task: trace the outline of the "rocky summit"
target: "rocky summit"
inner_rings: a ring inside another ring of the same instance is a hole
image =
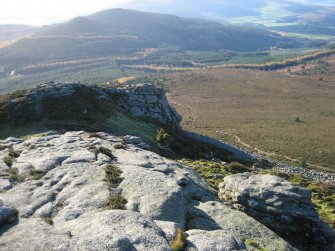
[[[11,138],[0,142],[4,149],[0,151],[1,181],[0,208],[1,230],[0,247],[4,250],[172,250],[173,243],[178,237],[179,229],[185,232],[186,240],[186,250],[233,250],[252,249],[254,243],[269,250],[292,250],[291,246],[279,236],[258,221],[242,212],[230,208],[218,200],[214,192],[194,170],[144,149],[142,140],[135,137],[120,138],[106,133],[88,133],[80,131],[62,134],[52,133],[23,140]],[[10,163],[6,156],[12,156]]]
[[[89,124],[96,122],[100,122],[104,118],[116,113],[120,109],[124,111],[129,112],[132,116],[144,118],[179,129],[180,125],[181,117],[174,108],[169,105],[163,89],[150,84],[142,84],[122,86],[118,88],[108,86],[104,87],[79,83],[59,83],[50,82],[38,86],[30,90],[17,91],[0,99],[0,120],[9,124],[21,124],[45,121],[68,121],[73,121]]]
[[[274,166],[272,162],[226,143],[193,133],[183,131],[180,125],[181,117],[169,104],[162,88],[147,84],[112,86],[97,86],[79,83],[52,83],[41,84],[30,90],[24,90],[0,97],[0,151],[0,250],[38,250],[116,250],[125,251],[170,250],[177,251],[266,250],[270,251],[285,250],[335,250],[335,233],[319,216],[311,199],[311,192],[276,176],[261,173]],[[331,176],[326,182],[333,182]],[[17,134],[23,137],[12,137]]]

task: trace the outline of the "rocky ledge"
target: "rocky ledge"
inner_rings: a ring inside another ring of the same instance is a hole
[[[17,124],[45,120],[73,120],[92,123],[100,115],[104,117],[109,116],[120,108],[124,111],[129,112],[132,116],[137,117],[146,118],[171,127],[176,129],[180,129],[180,125],[181,117],[174,108],[170,106],[165,95],[165,90],[159,87],[149,84],[126,85],[117,88],[106,86],[105,87],[80,83],[59,83],[50,82],[38,86],[30,90],[19,91],[15,93],[5,96],[0,102],[0,120],[4,122]]]
[[[63,133],[49,133],[24,140],[12,138],[2,141],[0,151],[1,191],[0,218],[1,229],[0,246],[3,250],[167,250],[176,250],[179,241],[186,250],[254,250],[262,248],[269,250],[293,250],[292,246],[264,225],[246,214],[231,208],[218,200],[215,193],[193,169],[162,157],[145,149],[149,147],[139,138],[131,136],[119,137],[105,133],[88,133],[81,131]]]

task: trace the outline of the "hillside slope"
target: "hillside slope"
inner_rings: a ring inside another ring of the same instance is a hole
[[[1,50],[0,63],[11,62],[15,64],[43,60],[78,58],[97,56],[119,55],[147,48],[171,47],[186,50],[216,50],[223,49],[239,51],[248,51],[268,48],[275,45],[292,41],[283,38],[278,34],[258,29],[236,26],[198,19],[184,18],[172,15],[150,13],[121,9],[112,9],[84,17],[78,17],[66,23],[45,27],[37,32],[33,37],[24,39],[12,45]]]

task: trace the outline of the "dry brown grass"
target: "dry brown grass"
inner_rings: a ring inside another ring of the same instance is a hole
[[[170,74],[165,77],[164,83],[168,90],[170,100],[183,117],[182,125],[185,129],[209,135],[256,151],[258,150],[266,152],[275,158],[282,160],[286,159],[297,160],[297,165],[303,158],[310,164],[335,169],[335,77],[331,74],[335,69],[335,63],[331,63],[328,70],[330,74],[324,74],[324,81],[319,81],[320,74],[289,75],[277,72],[268,72],[252,70],[224,69],[199,70],[191,72]],[[297,116],[302,122],[296,122]],[[236,137],[241,138],[240,143]]]
[[[186,239],[182,230],[180,229],[178,229],[177,235],[175,240],[172,242],[171,246],[173,250],[174,251],[183,251],[186,245]]]

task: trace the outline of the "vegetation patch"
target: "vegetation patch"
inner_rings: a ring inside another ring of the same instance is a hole
[[[314,60],[333,55],[335,54],[335,50],[333,49],[329,49],[331,50],[326,50],[318,52],[316,52],[312,54],[298,57],[284,60],[282,61],[276,62],[272,62],[261,64],[237,64],[225,65],[225,67],[234,68],[247,69],[266,70],[264,71],[275,70],[290,67],[303,64],[303,63]]]
[[[124,143],[116,143],[115,145],[114,143],[114,147],[113,145],[114,149],[125,149],[123,150],[127,149],[127,145]]]
[[[98,148],[98,151],[103,154],[107,156],[113,160],[117,159],[116,158],[113,154],[111,150],[105,147],[102,146]]]
[[[13,181],[19,182],[24,180],[24,177],[19,174],[18,169],[14,168],[11,168],[9,174],[10,174],[9,179]]]
[[[257,241],[250,239],[248,239],[245,241],[246,245],[250,246],[258,251],[266,251],[266,249]]]
[[[104,208],[110,210],[114,209],[118,209],[125,210],[126,209],[125,204],[126,206],[127,200],[125,198],[120,195],[113,195],[109,197],[104,206]]]
[[[172,243],[171,244],[171,248],[172,246],[173,251],[183,251],[185,249],[186,245],[186,238],[182,230],[182,229],[179,228],[177,231],[177,235],[175,241],[174,239]]]
[[[99,151],[98,150],[96,146],[92,144],[90,144],[87,148],[88,151],[95,152],[95,153]]]
[[[113,165],[108,165],[104,168],[105,174],[105,180],[110,188],[117,188],[124,178],[122,176],[121,178],[122,171],[117,166]],[[125,204],[126,206],[127,201],[124,197],[119,194],[112,194],[108,199],[104,205],[104,208],[109,210],[114,209],[120,209],[124,210],[126,209]]]
[[[222,182],[224,177],[229,175],[238,173],[243,172],[251,171],[251,169],[239,163],[235,162],[230,163],[226,165],[221,164],[213,161],[199,160],[194,160],[196,161],[183,159],[181,162],[186,165],[190,166],[198,172],[200,176],[202,176],[209,185],[216,190],[218,190],[218,185]]]
[[[113,165],[108,165],[104,168],[105,174],[105,181],[107,182],[110,187],[115,188],[119,186],[119,185],[124,179],[125,178],[121,177],[122,171],[117,166]]]
[[[20,156],[20,152],[16,151],[15,151],[13,147],[9,147],[11,148],[8,148],[8,156],[9,156],[13,158],[18,158]]]
[[[90,133],[89,136],[91,138],[99,138],[104,140],[105,138],[99,134],[97,133]]]
[[[48,217],[43,217],[42,220],[48,224],[51,225],[53,225],[54,222],[53,222],[52,218]]]
[[[15,151],[13,147],[9,147],[7,151],[7,153],[3,158],[3,160],[8,167],[12,167],[14,158],[16,158],[20,156],[20,152],[16,151]]]
[[[321,218],[334,229],[335,229],[335,186],[327,185],[329,184],[319,183],[312,183],[307,186],[307,187],[312,193],[312,201],[316,207]]]
[[[228,163],[225,167],[225,168],[229,174],[234,174],[246,172],[250,172],[251,171],[250,168],[240,163],[236,162],[230,162],[232,163]]]
[[[32,179],[37,180],[38,180],[43,177],[46,173],[45,171],[39,170],[31,170],[29,171],[29,175],[30,175]]]
[[[156,137],[156,141],[161,144],[165,146],[171,146],[173,142],[173,139],[170,134],[166,132],[163,128],[160,128],[157,132]]]
[[[11,167],[13,163],[13,158],[11,156],[7,155],[5,156],[4,156],[3,160],[8,167]]]

